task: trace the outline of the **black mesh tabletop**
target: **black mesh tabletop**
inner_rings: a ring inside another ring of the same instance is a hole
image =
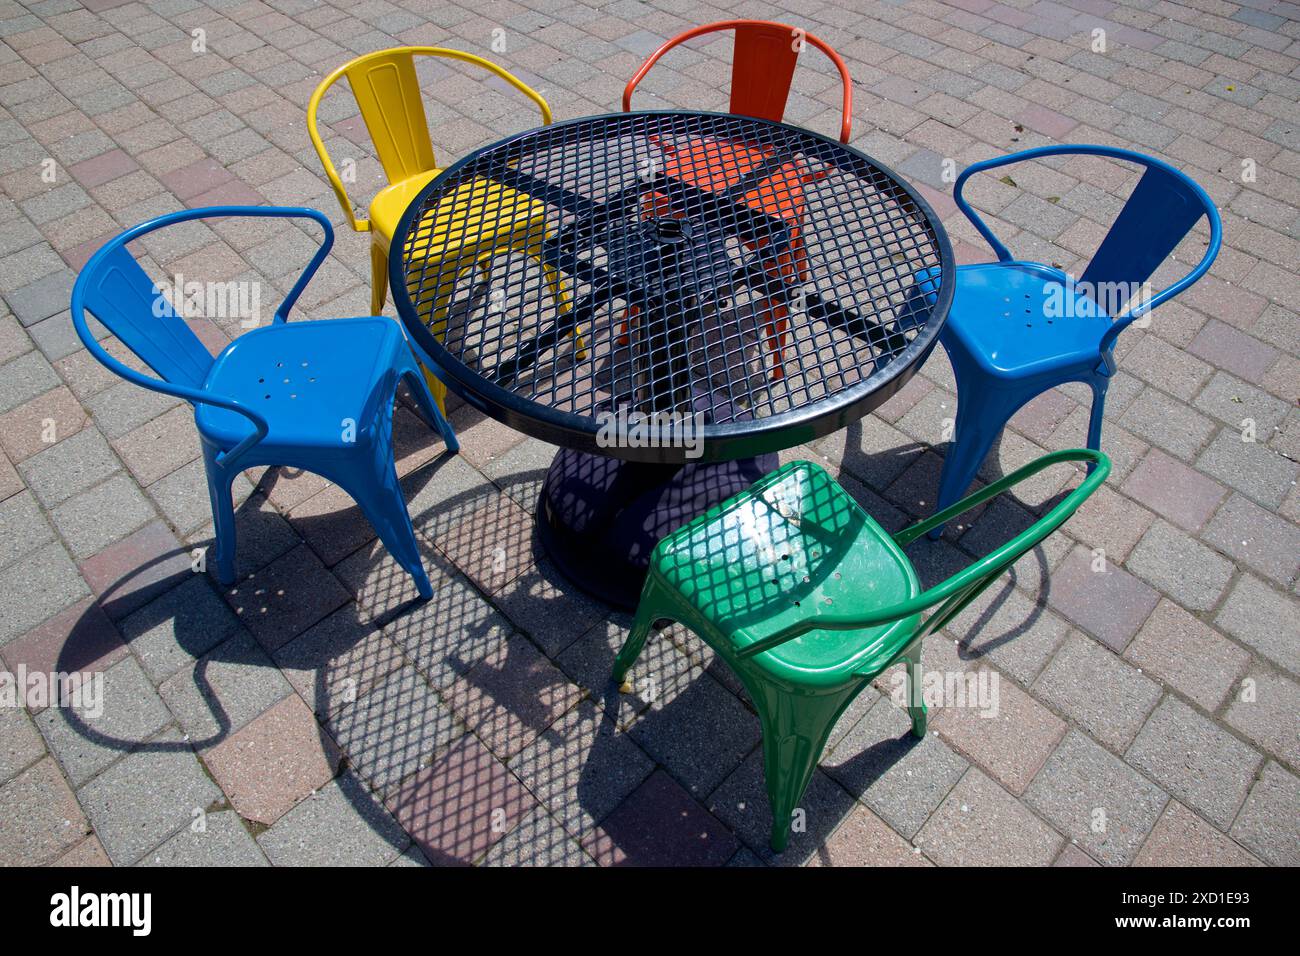
[[[401,218],[390,247],[391,284],[398,311],[412,339],[443,383],[475,407],[528,434],[560,445],[638,461],[681,462],[688,452],[674,434],[686,415],[702,428],[704,460],[728,459],[786,448],[842,427],[876,407],[904,384],[935,344],[952,296],[953,259],[947,236],[926,202],[893,174],[856,150],[806,130],[746,117],[712,113],[644,112],[585,118],[532,130],[473,153],[430,182]],[[608,442],[610,415],[637,426],[641,440]]]

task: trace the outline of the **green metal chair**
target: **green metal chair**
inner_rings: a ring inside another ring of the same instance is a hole
[[[1018,559],[1058,528],[1103,483],[1111,465],[1101,452],[1081,449],[1051,453],[891,537],[822,469],[806,460],[789,463],[662,539],[652,557],[633,626],[615,664],[614,679],[623,681],[656,622],[677,621],[699,634],[737,672],[761,719],[768,794],[773,818],[771,848],[780,853],[788,841],[790,822],[837,718],[876,676],[899,660],[906,661],[908,702],[914,736],[925,737],[926,711],[921,694],[920,658],[923,639],[949,622]],[[1051,465],[1068,462],[1094,463],[1095,469],[1055,507],[1015,538],[924,593],[903,546]]]

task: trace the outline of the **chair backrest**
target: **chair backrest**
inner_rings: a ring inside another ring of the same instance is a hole
[[[916,630],[906,639],[908,644],[944,627],[1020,558],[1059,528],[1105,480],[1111,467],[1108,457],[1089,448],[1050,452],[923,521],[893,535],[894,542],[901,547],[1050,466],[1067,462],[1088,463],[1093,469],[1082,482],[1035,523],[981,559],[914,597],[893,601],[866,614],[817,606],[795,623],[740,648],[737,655],[745,659],[814,630],[857,629],[894,624],[935,609],[926,618],[917,618]],[[844,508],[833,507],[833,496],[824,490],[832,480],[823,475],[804,482],[805,494],[792,505],[801,525],[807,511],[816,512],[812,528],[798,528],[798,534],[819,536],[833,552],[835,537],[852,538],[841,530],[855,520]],[[756,483],[746,494],[757,494],[799,468],[811,473],[815,467],[806,462],[792,462]]]
[[[1060,155],[1089,155],[1102,156],[1141,165],[1145,170],[1078,282],[1102,307],[1110,303],[1098,299],[1098,292],[1118,285],[1134,289],[1143,286],[1203,215],[1208,219],[1211,234],[1207,251],[1194,269],[1150,299],[1141,299],[1123,316],[1111,316],[1122,321],[1110,330],[1115,334],[1130,321],[1182,291],[1202,276],[1217,256],[1221,243],[1221,221],[1215,206],[1202,187],[1184,173],[1155,158],[1116,147],[1083,144],[1045,146],[973,164],[964,170],[954,185],[954,197],[959,208],[988,241],[1001,261],[1011,261],[1013,256],[966,201],[961,191],[968,177],[985,170],[1044,157]]]
[[[400,47],[368,53],[343,64],[322,80],[311,97],[307,108],[309,135],[339,200],[356,229],[369,228],[355,218],[351,202],[327,153],[318,131],[317,111],[322,97],[339,78],[346,76],[388,181],[393,184],[437,167],[414,59],[418,55],[463,61],[487,70],[523,93],[537,105],[544,125],[552,123],[552,114],[546,101],[534,90],[505,69],[483,58],[457,50],[438,47]]]
[[[132,236],[127,232],[114,238],[90,260],[77,279],[76,288],[80,290],[80,302],[128,348],[166,381],[196,388],[202,384],[213,362],[213,357],[184,319],[176,313],[172,299],[146,273],[125,246]]]
[[[141,223],[114,237],[92,256],[75,281],[72,297],[72,315],[76,331],[89,350],[107,366],[144,387],[153,387],[150,382],[112,359],[93,338],[85,321],[84,311],[88,311],[166,382],[196,390],[203,384],[214,358],[175,307],[175,297],[152,280],[132,255],[126,245],[147,234],[178,223],[211,217],[311,218],[324,229],[323,243],[275,313],[273,321],[284,321],[288,312],[333,245],[333,231],[328,219],[317,210],[298,207],[220,206],[181,210]],[[174,290],[178,297],[184,290]]]
[[[669,50],[685,41],[701,35],[731,30],[735,35],[729,112],[777,122],[783,119],[796,63],[805,44],[812,44],[829,57],[840,72],[843,90],[841,141],[847,143],[851,137],[852,81],[845,63],[831,47],[815,35],[789,25],[761,20],[727,20],[695,27],[669,40],[649,57],[625,87],[623,98],[623,111],[630,111],[632,93],[653,65]]]

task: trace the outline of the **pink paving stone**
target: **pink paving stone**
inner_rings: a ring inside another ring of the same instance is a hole
[[[1080,544],[1071,551],[1051,578],[1047,602],[1073,624],[1085,630],[1116,652],[1121,652],[1156,605],[1158,598],[1156,591],[1112,562],[1106,562],[1104,572],[1092,571],[1094,559],[1090,550]]]
[[[159,180],[180,200],[187,201],[233,180],[234,176],[213,159],[206,158],[162,175]]]
[[[272,824],[302,799],[332,779],[343,757],[333,739],[325,733],[300,697],[292,693],[241,730],[206,753],[204,759],[214,778],[241,816],[259,823]]]
[[[996,780],[1017,796],[1021,795],[1054,750],[1068,728],[1063,721],[1009,679],[999,679],[997,686],[997,712],[973,706],[946,706],[938,710],[932,722],[934,730],[964,755],[987,770]]]
[[[1193,532],[1200,530],[1212,516],[1227,492],[1223,486],[1158,449],[1152,448],[1121,486],[1123,492],[1184,529]]]
[[[72,165],[69,169],[69,173],[86,188],[92,188],[118,178],[139,168],[137,163],[119,148]]]
[[[928,866],[933,865],[902,837],[865,806],[858,804],[835,832],[809,859],[805,865],[810,867],[837,866],[861,867],[866,866]]]
[[[81,270],[89,260],[103,245],[116,236],[117,232],[110,232],[62,250],[61,254],[66,263],[75,270]]]
[[[112,867],[111,861],[96,835],[92,834],[70,850],[48,864],[49,866],[65,868]]]
[[[496,593],[533,565],[532,551],[533,517],[504,493],[490,500],[463,521],[452,524],[436,538],[434,543],[469,577],[487,592]]]
[[[216,356],[227,347],[232,339],[212,320],[205,318],[185,319],[187,324],[210,353]]]
[[[523,818],[537,806],[537,802],[517,778],[472,735],[467,734],[429,768],[416,772],[387,798],[386,805],[433,865],[469,865],[480,858],[495,844],[516,827]]]
[[[1198,815],[1178,802],[1172,799],[1133,862],[1133,866],[1193,866],[1216,867],[1263,866],[1259,860]]]
[[[1216,319],[1210,319],[1188,346],[1188,351],[1213,365],[1227,370],[1249,382],[1259,382],[1276,361],[1278,354],[1276,349]]]
[[[99,604],[111,619],[119,620],[194,574],[191,554],[175,537],[163,522],[155,520],[80,564],[81,573],[99,600]]]
[[[0,417],[0,441],[11,461],[20,462],[62,440],[78,433],[90,418],[67,386],[59,386]]]
[[[1074,844],[1067,844],[1053,864],[1056,867],[1096,867],[1100,865]]]
[[[1034,130],[1056,139],[1061,139],[1078,125],[1077,121],[1054,110],[1037,104],[1032,104],[1023,108],[1016,118],[1025,125]]]
[[[64,610],[25,635],[5,644],[0,653],[6,667],[13,674],[23,667],[28,673],[87,672],[102,672],[127,654],[127,649],[118,631],[93,598],[88,597]]]
[[[616,808],[583,842],[583,848],[602,866],[718,866],[729,860],[738,847],[737,839],[722,823],[697,802],[663,770],[657,770]]]

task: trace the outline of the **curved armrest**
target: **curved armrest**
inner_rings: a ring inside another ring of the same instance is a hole
[[[996,168],[1039,158],[1058,155],[1090,155],[1103,156],[1163,171],[1184,181],[1201,200],[1210,226],[1210,237],[1207,250],[1195,268],[1148,300],[1141,300],[1129,310],[1112,320],[1112,326],[1101,339],[1101,349],[1104,353],[1112,346],[1119,333],[1137,318],[1178,294],[1197,281],[1208,270],[1220,251],[1222,236],[1221,219],[1213,202],[1200,185],[1173,167],[1157,159],[1120,148],[1088,144],[1058,144],[1035,148],[974,163],[964,169],[955,182],[953,194],[957,206],[989,244],[1001,262],[1013,261],[1012,255],[963,196],[964,183],[973,175]]]
[[[305,207],[253,206],[213,206],[188,209],[166,214],[132,227],[112,240],[98,251],[81,270],[87,274],[107,249],[123,246],[151,232],[179,223],[198,219],[232,217],[277,218],[308,218],[316,222],[322,227],[324,234],[320,247],[274,313],[274,321],[283,322],[306,286],[328,254],[334,242],[334,230],[328,218],[318,210]]]
[[[184,210],[163,215],[135,226],[118,235],[94,254],[81,271],[82,276],[94,275],[102,261],[129,243],[159,229],[178,223],[200,219],[228,217],[309,218],[321,225],[324,235],[321,246],[275,312],[274,321],[283,323],[293,305],[332,247],[334,239],[333,227],[326,216],[317,210],[303,207],[216,206]],[[122,378],[139,386],[195,403],[206,403],[238,413],[250,421],[255,431],[231,449],[218,455],[218,460],[223,462],[236,459],[267,435],[269,427],[264,417],[233,399],[189,386],[154,378],[132,369],[108,353],[91,334],[85,318],[84,294],[80,275],[71,296],[71,316],[79,338],[95,358]]]
[[[904,546],[934,528],[990,499],[1048,467],[1065,462],[1088,462],[1096,466],[1081,484],[1045,515],[1014,538],[944,581],[910,599],[891,605],[863,617],[820,613],[803,619],[761,641],[747,646],[738,652],[740,657],[749,657],[813,630],[848,630],[878,626],[913,616],[943,602],[944,606],[926,622],[926,632],[936,630],[958,613],[1007,567],[1061,526],[1104,481],[1110,470],[1110,461],[1104,454],[1086,448],[1053,452],[1041,457],[936,514],[893,535],[895,543]]]
[[[265,418],[236,400],[199,389],[154,378],[132,369],[108,353],[91,334],[86,322],[81,290],[74,287],[71,305],[71,313],[76,331],[92,355],[106,367],[122,378],[141,387],[182,399],[194,404],[205,403],[230,410],[247,418],[254,427],[254,432],[239,442],[235,447],[218,455],[218,461],[223,463],[236,459],[267,435],[269,426]]]
[[[687,40],[709,33],[723,31],[751,24],[748,20],[729,20],[700,26],[684,32],[666,41],[643,63],[625,87],[622,99],[623,112],[631,112],[631,97],[636,87],[654,65],[669,51]],[[842,120],[839,140],[847,145],[851,137],[852,105],[852,80],[844,60],[827,44],[818,37],[806,31],[800,30],[803,40],[812,44],[820,50],[830,59],[840,74],[842,85]],[[790,27],[792,31],[800,28]]]
[[[331,72],[317,87],[310,98],[307,108],[307,122],[309,137],[326,173],[327,178],[344,213],[347,217],[354,231],[363,232],[371,230],[369,219],[357,219],[355,208],[327,151],[318,130],[317,112],[320,101],[329,88],[341,77],[353,63],[347,63]]]

